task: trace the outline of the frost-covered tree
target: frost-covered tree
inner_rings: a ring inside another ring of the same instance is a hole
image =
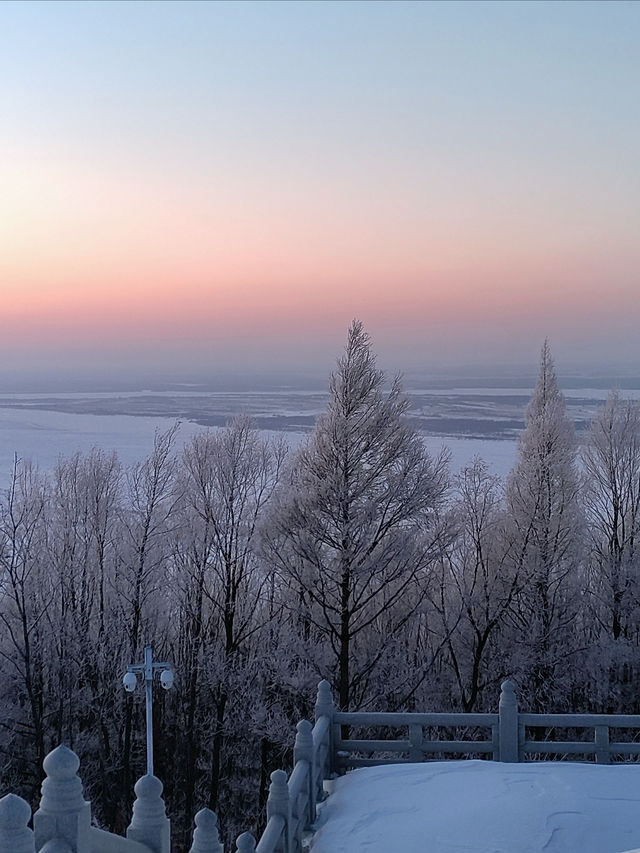
[[[114,733],[122,719],[124,696],[112,686],[118,683],[127,642],[125,631],[113,629],[121,604],[113,594],[113,587],[121,472],[115,453],[106,453],[95,448],[86,454],[79,453],[58,460],[47,485],[46,504],[47,535],[43,555],[48,576],[55,581],[56,594],[49,597],[46,613],[46,625],[50,638],[47,644],[48,700],[48,729],[51,741],[81,745],[87,768],[83,781],[96,802],[100,819],[111,823],[126,802],[121,785],[119,758]]]
[[[638,538],[640,534],[640,411],[637,403],[621,400],[618,393],[612,393],[603,408],[594,420],[589,431],[582,455],[586,478],[585,501],[589,527],[592,564],[591,585],[596,601],[596,612],[605,630],[613,640],[637,638],[638,576]]]
[[[370,340],[361,323],[354,321],[349,330],[345,352],[330,380],[330,400],[313,433],[296,457],[287,489],[281,491],[279,503],[264,534],[270,560],[277,568],[282,582],[292,588],[302,631],[317,636],[328,659],[326,663],[338,689],[340,707],[348,708],[354,697],[361,701],[372,675],[419,602],[415,587],[423,582],[434,544],[433,518],[446,488],[446,457],[432,461],[418,435],[403,418],[407,405],[397,378],[387,393],[383,392],[384,375],[376,366]]]
[[[176,462],[173,447],[178,426],[176,425],[163,433],[156,433],[152,452],[146,459],[131,466],[125,474],[125,504],[122,508],[119,550],[113,579],[114,601],[120,612],[120,620],[127,633],[130,661],[137,661],[145,644],[153,642],[158,653],[163,654],[160,638],[169,603],[165,594],[167,564],[169,553],[168,533],[171,528],[177,503],[175,484]],[[133,780],[132,753],[135,744],[133,728],[134,698],[128,694],[124,731],[123,762],[123,790],[129,791]]]
[[[588,527],[587,543],[590,602],[586,631],[590,647],[591,699],[596,707],[604,705],[609,711],[621,706],[629,710],[637,710],[636,684],[639,659],[640,633],[638,629],[638,617],[640,613],[640,556],[637,543],[640,532],[640,411],[637,402],[622,400],[618,393],[612,393],[604,406],[593,420],[582,451],[582,459],[585,476],[584,501]]]
[[[501,533],[504,523],[504,510],[500,480],[489,472],[487,464],[476,457],[471,465],[464,468],[455,480],[455,500],[450,513],[453,533],[443,553],[441,583],[433,587],[432,603],[442,622],[445,657],[452,670],[463,710],[472,712],[481,702],[484,688],[490,685],[492,689],[491,702],[499,680],[506,642],[505,625],[518,591],[518,577],[509,567],[508,555]]]
[[[28,766],[34,790],[41,774],[42,761],[46,753],[46,710],[47,646],[46,616],[48,603],[58,593],[55,580],[45,571],[42,558],[45,535],[45,502],[44,483],[39,471],[30,464],[16,458],[6,499],[0,509],[0,657],[6,677],[4,688],[13,701],[3,708],[2,726],[14,742],[9,753]],[[10,760],[3,770],[14,771]]]
[[[246,772],[237,773],[234,765],[247,771],[247,755],[238,756],[238,749],[259,752],[250,736],[252,704],[259,692],[265,661],[274,650],[265,641],[265,626],[269,619],[270,577],[259,560],[255,545],[257,526],[277,485],[286,450],[285,444],[263,439],[247,416],[238,416],[224,429],[194,436],[182,453],[180,524],[176,529],[173,584],[179,592],[180,651],[185,689],[180,740],[184,759],[184,809],[191,814],[197,793],[216,811],[222,806],[225,819],[233,820],[228,807],[256,795],[257,784],[247,784]]]
[[[542,350],[538,380],[526,412],[525,428],[519,439],[517,461],[508,478],[506,492],[508,523],[506,533],[511,554],[511,568],[518,580],[519,592],[513,614],[524,657],[515,664],[529,684],[531,702],[544,705],[553,689],[555,669],[561,658],[565,669],[567,656],[573,647],[571,627],[581,592],[577,583],[581,546],[581,514],[578,501],[579,479],[576,463],[576,445],[573,424],[567,415],[564,398],[559,389],[549,345],[546,340]]]

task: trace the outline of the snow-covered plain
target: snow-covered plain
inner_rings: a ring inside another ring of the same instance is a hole
[[[311,853],[501,853],[620,853],[640,847],[640,765],[633,764],[606,766],[587,763],[541,762],[514,764],[475,760],[460,760],[384,766],[356,770],[335,781],[332,793],[323,806]]]

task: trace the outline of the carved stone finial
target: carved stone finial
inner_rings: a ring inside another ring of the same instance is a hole
[[[220,841],[218,827],[218,819],[216,813],[207,808],[202,808],[195,816],[195,823],[196,827],[193,834],[193,843],[190,849],[189,853],[224,853],[224,849]]]
[[[77,755],[65,745],[60,745],[45,757],[43,764],[46,775],[41,788],[42,793],[40,807],[34,815],[35,847],[40,851],[46,848],[49,853],[61,853],[65,849],[70,849],[74,853],[88,849],[90,842],[91,809],[89,803],[84,800],[82,782],[77,774],[80,762]],[[50,844],[55,841],[59,842],[57,846]]]
[[[47,754],[43,762],[43,768],[47,776],[60,779],[65,778],[70,778],[76,775],[79,769],[80,763],[78,756],[69,748],[66,745],[62,744]]]
[[[163,786],[161,780],[154,776],[148,774],[141,777],[136,783],[134,787],[134,791],[141,804],[140,808],[146,808],[153,804],[154,809],[158,809],[161,802],[164,811],[164,804],[162,800]]]
[[[297,723],[297,730],[294,748],[294,764],[301,760],[305,760],[311,763],[313,756],[313,747],[312,724],[306,720],[302,720]]]
[[[256,846],[256,842],[253,836],[249,832],[245,832],[238,837],[236,843],[236,853],[255,853]]]
[[[65,745],[60,745],[46,756],[43,762],[46,777],[42,784],[42,795],[40,805],[41,810],[58,813],[74,812],[80,810],[84,804],[82,783],[77,774],[80,764],[78,756]]]
[[[515,691],[515,684],[509,680],[502,681],[500,699],[500,705],[507,703],[508,704],[517,704],[517,699]]]
[[[35,842],[33,832],[26,826],[31,818],[31,808],[26,801],[14,794],[8,794],[0,800],[0,853],[35,853]]]
[[[315,706],[315,717],[316,722],[320,716],[326,716],[331,717],[333,713],[334,707],[333,698],[330,684],[327,680],[323,680],[318,683],[317,696]]]
[[[170,853],[170,823],[166,815],[165,805],[162,796],[163,787],[162,783],[157,777],[147,774],[139,779],[135,785],[136,800],[134,802],[132,819],[126,833],[127,837],[147,845],[155,853]]]
[[[273,815],[282,815],[288,822],[289,816],[289,795],[287,783],[287,773],[283,770],[274,770],[271,775],[271,781],[267,803],[267,820]]]

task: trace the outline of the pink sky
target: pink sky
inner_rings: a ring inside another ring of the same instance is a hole
[[[394,369],[506,361],[535,362],[541,341],[550,335],[557,356],[573,363],[640,359],[639,125],[630,94],[638,79],[637,56],[629,47],[640,34],[638,10],[623,4],[519,4],[520,16],[498,4],[327,4],[156,4],[81,6],[7,3],[0,10],[0,25],[10,36],[9,132],[0,144],[0,284],[2,288],[0,354],[5,372],[128,362],[187,371],[207,363],[247,368],[323,366],[335,357],[353,316],[363,319],[385,364]],[[140,26],[148,38],[142,46],[120,30]]]

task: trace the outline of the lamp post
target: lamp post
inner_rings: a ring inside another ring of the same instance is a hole
[[[143,673],[145,683],[146,699],[146,741],[147,763],[147,774],[153,776],[153,731],[152,708],[152,686],[154,673],[159,672],[161,686],[167,691],[173,686],[174,676],[170,663],[165,662],[153,662],[152,646],[146,645],[144,651],[144,662],[127,666],[127,670],[123,678],[123,684],[126,692],[133,692],[137,684],[137,673]]]

